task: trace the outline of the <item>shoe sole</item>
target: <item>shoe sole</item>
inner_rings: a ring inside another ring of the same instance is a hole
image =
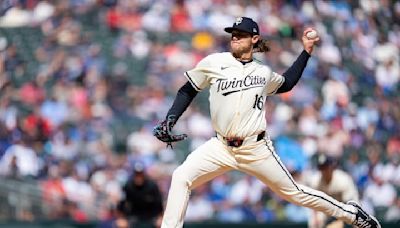
[[[356,201],[348,201],[347,203],[355,207],[359,210],[360,210],[364,213],[370,217],[377,223],[378,227],[379,228],[381,228],[381,226],[378,220],[374,216],[367,213],[366,213]]]

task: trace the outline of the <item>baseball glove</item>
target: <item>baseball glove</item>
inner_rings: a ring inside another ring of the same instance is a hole
[[[172,134],[172,129],[177,121],[175,115],[171,115],[167,117],[167,119],[155,126],[153,130],[153,135],[158,139],[163,142],[167,143],[167,147],[171,146],[172,149],[172,142],[175,142],[180,141],[186,139],[187,135],[186,134],[182,134],[176,135]]]

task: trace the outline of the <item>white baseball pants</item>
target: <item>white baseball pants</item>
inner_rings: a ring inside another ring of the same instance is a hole
[[[322,192],[310,188],[296,183],[275,152],[271,141],[268,137],[257,142],[254,138],[250,137],[246,139],[241,147],[228,147],[223,140],[213,137],[190,154],[182,164],[174,171],[162,223],[161,228],[182,228],[189,198],[190,191],[200,185],[230,170],[238,170],[256,177],[264,183],[272,190],[281,197],[289,202],[323,212],[328,215],[344,221],[350,224],[354,221],[356,209],[352,206],[338,201]]]

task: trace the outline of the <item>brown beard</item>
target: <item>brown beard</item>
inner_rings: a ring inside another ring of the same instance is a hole
[[[234,52],[232,49],[231,51],[232,55],[236,58],[240,58],[241,54],[237,52]]]
[[[232,55],[236,58],[241,58],[244,52],[245,53],[246,53],[250,51],[251,49],[251,48],[250,46],[248,50],[247,50],[244,48],[243,47],[239,49],[233,50],[231,46],[231,51]]]

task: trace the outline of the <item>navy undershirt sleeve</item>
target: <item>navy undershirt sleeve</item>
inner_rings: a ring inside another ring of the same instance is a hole
[[[299,80],[307,64],[309,57],[310,59],[310,54],[304,50],[303,51],[292,65],[292,66],[288,68],[286,72],[283,73],[284,78],[285,76],[285,81],[277,91],[277,93],[282,93],[290,91],[297,83]]]
[[[176,118],[177,121],[179,118],[187,108],[190,104],[196,95],[197,95],[198,91],[196,91],[190,83],[191,82],[186,82],[178,91],[177,95],[170,110],[168,111],[167,116],[174,115]]]

